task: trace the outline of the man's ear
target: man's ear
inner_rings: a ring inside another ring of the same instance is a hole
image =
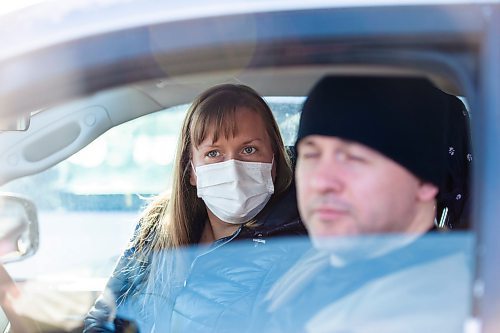
[[[427,182],[422,182],[419,187],[418,191],[417,192],[417,197],[419,201],[426,202],[430,201],[435,199],[439,191],[438,187],[435,185],[431,183]]]

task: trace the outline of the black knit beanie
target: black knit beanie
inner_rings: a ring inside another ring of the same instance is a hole
[[[470,133],[469,114],[465,106],[457,97],[449,95],[450,105],[447,115],[446,138],[446,145],[444,153],[446,157],[446,175],[437,198],[437,219],[438,226],[455,229],[468,229],[470,224],[468,210],[470,202],[470,170],[473,158]]]
[[[378,151],[399,164],[421,179],[442,188],[446,175],[446,154],[442,152],[447,150],[446,128],[447,114],[451,104],[450,96],[438,89],[428,80],[423,78],[389,77],[331,76],[322,79],[312,90],[303,107],[296,145],[307,135],[318,135],[333,136],[343,139],[360,143]]]

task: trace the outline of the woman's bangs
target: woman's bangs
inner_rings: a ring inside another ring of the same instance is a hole
[[[191,136],[193,144],[197,147],[206,139],[208,135],[213,135],[212,142],[216,142],[222,135],[226,139],[233,137],[237,134],[237,127],[235,115],[236,107],[225,107],[221,106],[216,108],[205,108],[207,109],[200,108],[197,115],[193,117],[193,121],[191,125]]]

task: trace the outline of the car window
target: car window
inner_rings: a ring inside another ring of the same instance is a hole
[[[40,248],[36,255],[21,262],[8,265],[9,272],[17,279],[24,279],[36,276],[66,272],[70,275],[77,273],[81,276],[106,278],[110,274],[114,263],[130,238],[137,223],[139,213],[150,197],[169,189],[171,182],[172,167],[178,138],[184,116],[190,104],[183,104],[141,117],[111,129],[86,147],[66,160],[41,173],[19,179],[2,186],[0,190],[12,192],[23,195],[34,201],[39,211],[40,235]],[[279,124],[285,144],[289,146],[294,145],[303,97],[269,97],[267,100]]]

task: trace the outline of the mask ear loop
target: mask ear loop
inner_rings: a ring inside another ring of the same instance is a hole
[[[196,169],[191,159],[190,162],[192,168],[195,175],[197,176]]]
[[[197,180],[198,178],[198,174],[196,174],[196,168],[193,163],[193,160],[189,160],[189,164],[191,164],[191,168],[193,169],[193,172],[196,177]]]

